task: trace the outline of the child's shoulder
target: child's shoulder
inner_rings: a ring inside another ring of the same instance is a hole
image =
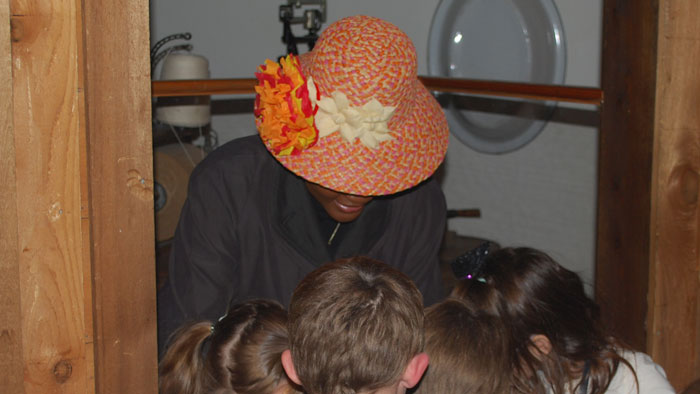
[[[623,350],[618,353],[633,367],[639,386],[639,392],[637,389],[634,375],[630,369],[624,365],[620,365],[606,393],[615,394],[631,394],[635,393],[644,394],[650,393],[669,394],[675,393],[675,391],[668,381],[664,369],[653,361],[650,356],[644,353],[628,350]]]

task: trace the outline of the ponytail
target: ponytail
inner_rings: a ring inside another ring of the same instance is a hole
[[[281,354],[289,345],[286,325],[287,313],[281,304],[275,301],[257,299],[231,305],[226,314],[215,325],[215,331],[210,321],[194,323],[184,326],[173,334],[172,341],[159,365],[159,394],[232,394],[236,393],[267,394],[273,393],[281,383],[289,384],[281,364]],[[292,390],[295,394],[300,391]]]
[[[211,334],[211,322],[201,322],[185,325],[173,334],[173,340],[159,364],[159,394],[198,394],[204,392],[205,381],[204,360],[202,356],[202,347]]]

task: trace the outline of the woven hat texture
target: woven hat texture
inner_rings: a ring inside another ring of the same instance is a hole
[[[328,26],[322,33],[313,50],[300,56],[301,67],[306,78],[312,77],[321,97],[330,96],[335,92],[344,93],[352,106],[362,106],[374,98],[382,105],[396,108],[387,125],[393,139],[381,142],[377,148],[371,148],[357,140],[348,143],[337,131],[320,139],[313,146],[296,155],[275,156],[286,168],[308,181],[339,192],[367,196],[375,196],[392,194],[411,188],[431,176],[444,159],[448,143],[448,126],[442,109],[430,92],[418,80],[415,48],[408,36],[391,23],[370,16],[354,16],[342,19]]]

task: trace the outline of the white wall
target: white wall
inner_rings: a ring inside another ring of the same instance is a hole
[[[511,153],[496,155],[477,153],[452,137],[444,168],[443,186],[449,208],[480,208],[482,218],[454,218],[449,220],[449,228],[461,234],[492,239],[506,246],[525,245],[539,248],[551,254],[567,267],[581,273],[586,281],[592,282],[594,264],[597,130],[595,126],[596,107],[569,104],[560,106],[554,117],[536,139],[524,147]],[[193,34],[193,52],[209,58],[212,78],[251,78],[256,67],[266,59],[285,54],[286,48],[281,41],[282,25],[278,18],[278,7],[287,1],[251,0],[151,0],[152,43],[170,34],[188,31]],[[567,73],[565,84],[599,87],[602,0],[554,0],[562,19],[567,42]],[[342,17],[357,14],[376,16],[396,24],[412,38],[418,52],[419,74],[427,75],[427,49],[431,18],[440,0],[327,0],[328,19],[324,26]],[[213,116],[212,125],[222,143],[236,137],[255,133],[252,114]],[[215,96],[214,100],[242,97]],[[295,34],[300,35],[305,32],[295,26]],[[301,53],[307,49],[303,44],[299,46]]]

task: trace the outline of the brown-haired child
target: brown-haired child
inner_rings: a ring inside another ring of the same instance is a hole
[[[286,394],[297,393],[292,382],[288,381],[281,364],[281,353],[288,348],[287,325],[287,313],[278,302],[259,299],[232,305],[225,316],[215,323],[204,321],[183,326],[173,334],[172,341],[159,365],[159,394],[201,394],[205,393],[270,394]]]
[[[302,386],[307,394],[403,393],[419,381],[428,364],[428,357],[424,352],[424,315],[422,297],[415,285],[406,275],[382,262],[364,257],[355,257],[326,264],[307,275],[298,285],[293,293],[289,309],[289,327],[290,350],[283,352],[282,362],[289,377]]]
[[[499,318],[505,326],[510,338],[508,348],[509,360],[513,374],[513,391],[523,393],[577,393],[591,394],[614,393],[674,393],[662,368],[654,363],[648,355],[632,350],[610,335],[600,320],[598,305],[586,295],[582,281],[577,274],[564,268],[544,252],[531,248],[503,248],[490,254],[484,247],[472,253],[463,261],[463,278],[452,291],[452,296],[463,299],[473,310]]]
[[[507,356],[508,335],[501,321],[495,317],[474,312],[461,300],[449,298],[427,308],[425,314],[426,351],[430,358],[430,364],[423,378],[417,387],[415,394],[499,394],[509,392],[511,372]]]

